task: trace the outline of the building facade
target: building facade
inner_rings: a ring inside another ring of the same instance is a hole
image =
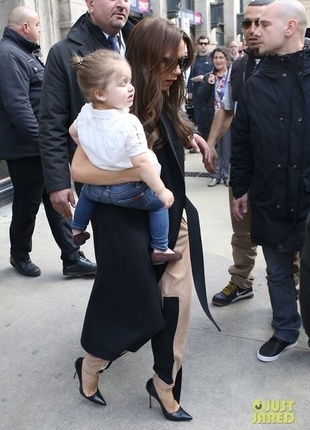
[[[242,15],[244,9],[251,0],[130,0],[132,15],[139,19],[146,15],[163,16],[173,19],[196,39],[203,34],[210,36],[213,45],[229,44],[232,39],[240,40]],[[43,55],[45,59],[50,47],[64,36],[80,15],[86,11],[86,5],[85,0],[0,0],[1,13],[0,18],[0,32],[1,36],[9,14],[15,6],[22,5],[31,7],[39,13],[42,31],[40,41]],[[310,24],[310,0],[301,0],[308,12]]]
[[[250,0],[130,0],[131,8],[131,15],[136,19],[142,19],[145,15],[162,16],[172,19],[196,40],[201,35],[208,35],[211,40],[211,48],[220,45],[228,45],[232,39],[241,41],[241,24],[244,8],[249,4]],[[23,5],[34,9],[39,13],[41,28],[40,43],[44,62],[51,46],[65,36],[72,25],[86,10],[85,0],[0,0],[0,35],[2,35],[10,11],[16,6]],[[6,167],[6,163],[0,159],[0,204],[6,201],[12,190]],[[310,0],[301,0],[308,12],[310,27]]]

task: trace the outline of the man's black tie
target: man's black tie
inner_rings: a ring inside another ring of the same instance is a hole
[[[118,53],[120,53],[118,41],[118,36],[113,36],[115,37],[109,36],[108,39],[108,41],[110,45],[112,50]]]

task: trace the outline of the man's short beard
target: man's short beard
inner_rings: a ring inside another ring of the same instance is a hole
[[[118,20],[110,20],[110,26],[115,29],[121,30],[125,25],[127,21],[125,19],[123,22]]]

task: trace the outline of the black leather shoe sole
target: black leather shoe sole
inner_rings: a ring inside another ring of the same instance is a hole
[[[75,264],[68,266],[64,266],[63,269],[63,275],[69,277],[77,277],[95,275],[97,274],[97,265],[91,262],[87,259],[81,256],[78,262]]]
[[[26,276],[33,277],[37,277],[41,275],[41,271],[39,267],[32,263],[33,262],[29,259],[24,261],[20,261],[15,259],[11,256],[10,259],[10,263],[21,275]]]

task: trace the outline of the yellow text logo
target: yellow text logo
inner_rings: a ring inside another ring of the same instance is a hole
[[[266,400],[256,399],[252,404],[252,424],[291,424],[295,421],[294,408],[295,401],[291,400]]]

